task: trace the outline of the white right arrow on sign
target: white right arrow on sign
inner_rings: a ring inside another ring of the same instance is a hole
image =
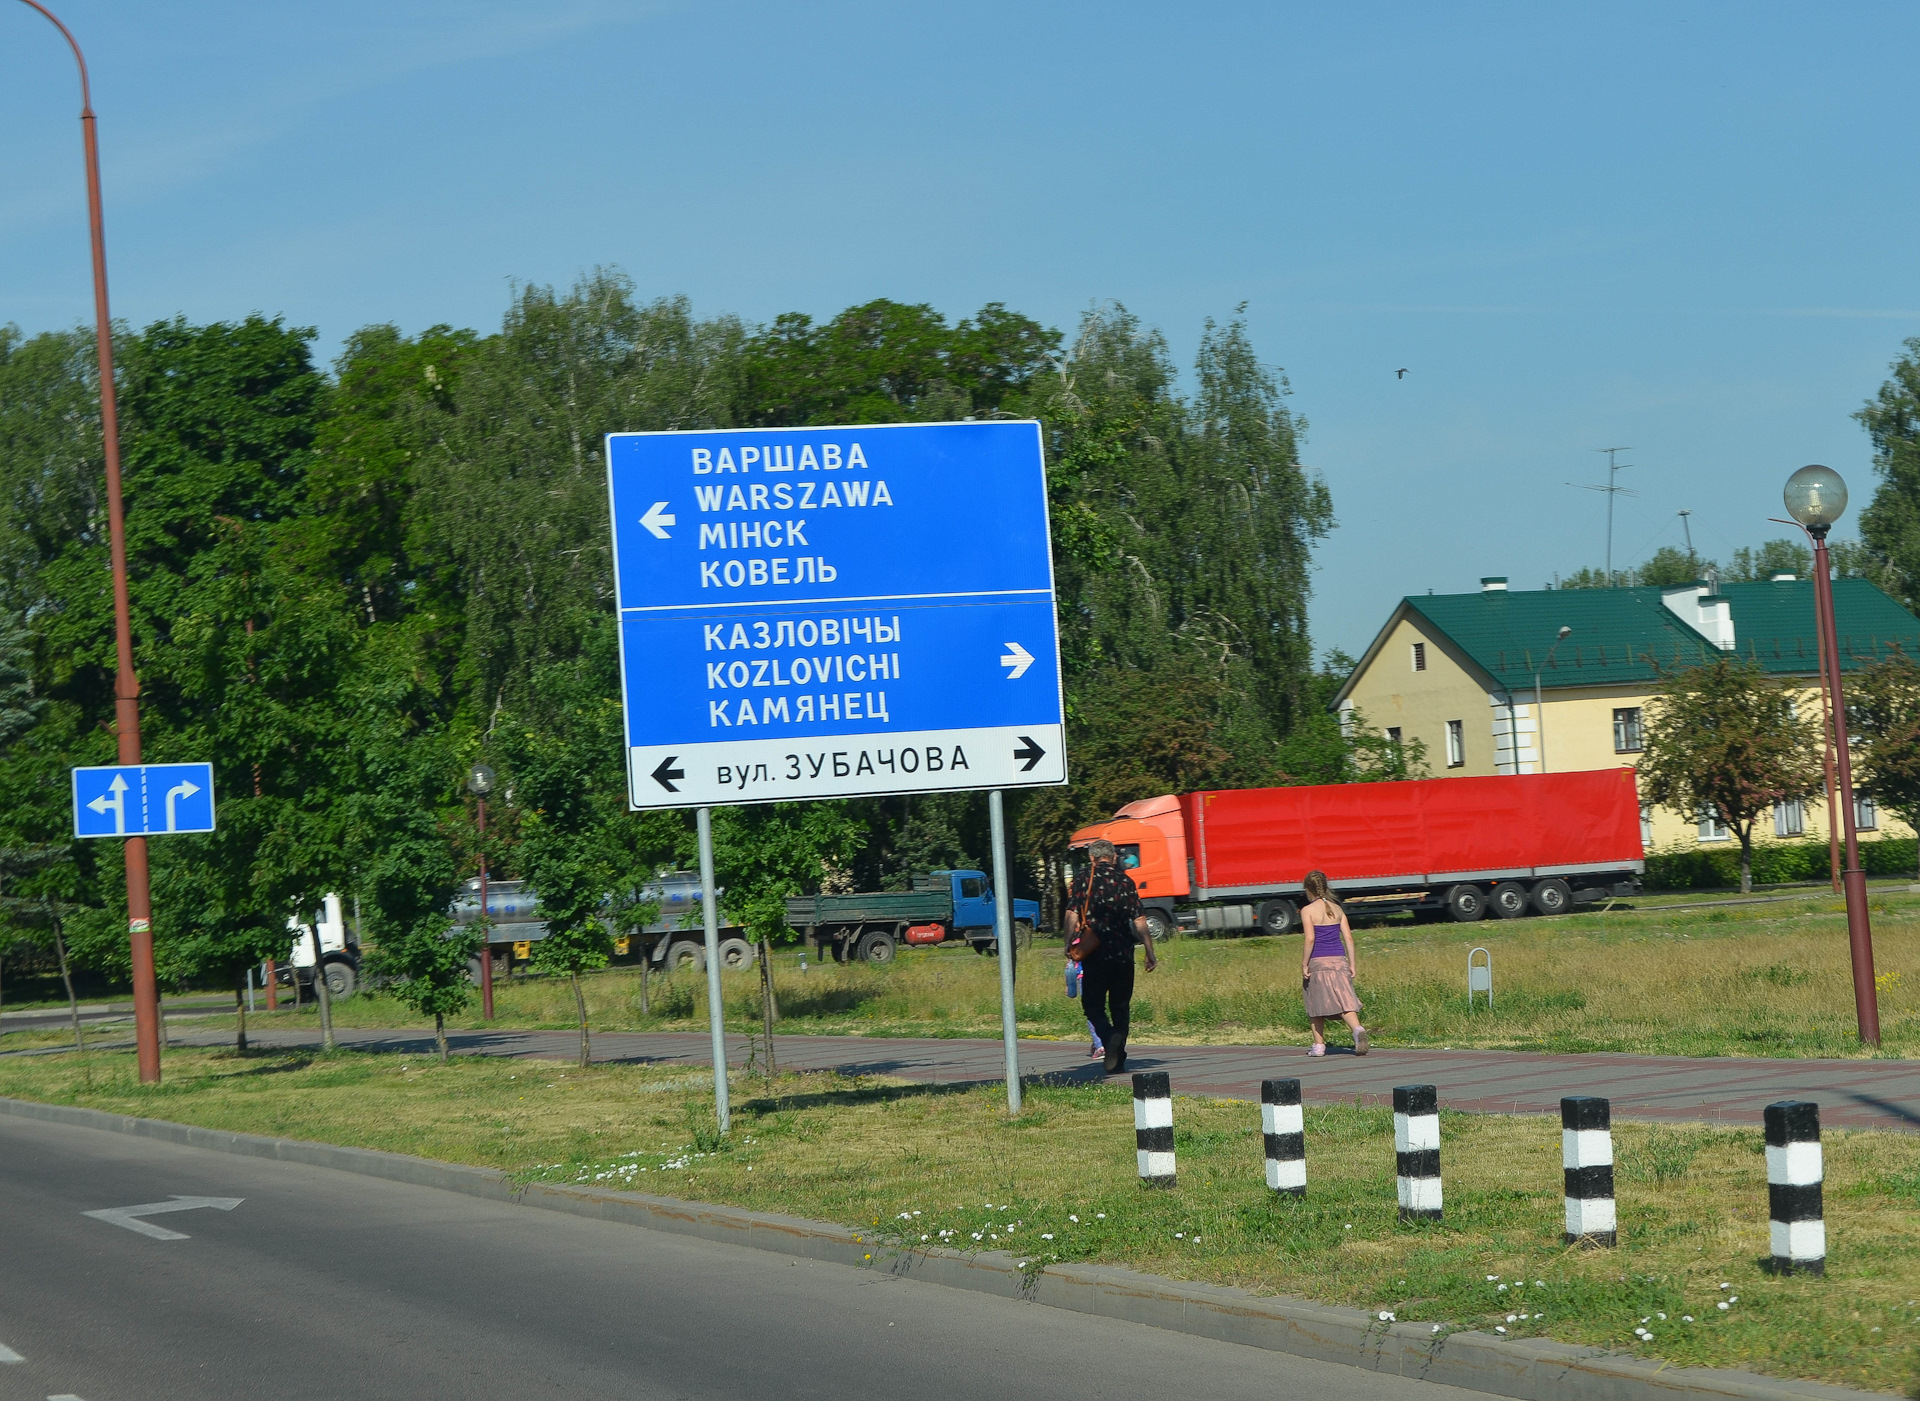
[[[1018,642],[1007,642],[1009,651],[999,659],[1001,665],[1010,669],[1008,679],[1019,679],[1035,660],[1034,656],[1028,652]]]

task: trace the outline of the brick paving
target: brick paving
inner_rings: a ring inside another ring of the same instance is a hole
[[[1141,1043],[1131,1049],[1128,1069],[1169,1071],[1176,1094],[1258,1099],[1261,1079],[1296,1075],[1308,1102],[1386,1104],[1395,1084],[1434,1083],[1448,1108],[1483,1112],[1557,1114],[1560,1097],[1575,1094],[1605,1096],[1620,1117],[1759,1125],[1764,1104],[1792,1097],[1820,1103],[1823,1126],[1920,1131],[1920,1061],[1673,1057],[1378,1048],[1364,1059],[1336,1049],[1324,1059],[1309,1059],[1299,1047],[1159,1047]],[[777,1059],[783,1069],[832,1070],[938,1083],[998,1082],[1003,1076],[1003,1050],[999,1040],[798,1036],[775,1037]],[[711,1051],[706,1033],[594,1033],[591,1044],[596,1063],[706,1063]],[[454,1052],[570,1061],[577,1055],[578,1036],[565,1031],[450,1031],[449,1043]],[[1022,1077],[1058,1083],[1094,1083],[1106,1078],[1080,1042],[1021,1041]],[[435,1047],[430,1033],[341,1028],[338,1042],[358,1050],[430,1055]],[[250,1034],[257,1046],[317,1046],[318,1031],[269,1029]],[[187,1030],[173,1036],[175,1044],[224,1045],[231,1035]],[[746,1064],[748,1037],[728,1035],[729,1064]]]

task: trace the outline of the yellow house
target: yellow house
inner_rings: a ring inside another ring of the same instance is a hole
[[[1361,722],[1396,739],[1422,741],[1435,776],[1587,770],[1638,763],[1645,703],[1659,684],[1652,657],[1670,669],[1726,652],[1752,659],[1794,689],[1803,716],[1821,713],[1812,581],[1781,574],[1769,582],[1719,584],[1712,579],[1677,586],[1582,590],[1514,591],[1504,578],[1485,578],[1478,593],[1403,598],[1335,700],[1345,725]],[[1920,658],[1920,620],[1864,578],[1833,581],[1843,674],[1886,656],[1894,645]],[[1727,828],[1709,817],[1643,808],[1643,839],[1649,850],[1732,841]],[[1827,815],[1823,801],[1778,805],[1772,821],[1756,824],[1755,841],[1825,839]],[[1862,840],[1913,834],[1907,826],[1863,798],[1856,813]]]

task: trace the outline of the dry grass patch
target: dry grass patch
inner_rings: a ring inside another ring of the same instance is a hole
[[[1784,904],[1576,916],[1467,925],[1392,922],[1359,931],[1361,996],[1379,1045],[1694,1055],[1858,1056],[1843,907],[1825,895]],[[784,1033],[997,1037],[999,1031],[997,960],[950,950],[912,950],[888,967],[813,965],[803,974],[793,950],[777,955],[776,981]],[[1139,977],[1135,1007],[1137,1042],[1304,1044],[1309,1037],[1299,989],[1297,937],[1172,941],[1159,972]],[[1901,894],[1875,897],[1875,931],[1885,1055],[1920,1055],[1920,898]],[[705,1026],[705,979],[694,973],[652,978],[644,1014],[638,971],[623,967],[586,980],[592,1024],[600,1030],[699,1030]],[[1064,996],[1059,945],[1044,941],[1019,963],[1017,1006],[1022,1035],[1074,1039],[1085,1032],[1077,1007]],[[497,1027],[565,1029],[575,1024],[571,993],[562,981],[520,976],[497,986]],[[1467,1012],[1464,994],[1466,953],[1477,944],[1493,951],[1496,991],[1494,1011]],[[759,976],[749,971],[723,977],[728,1025],[743,1032],[759,1025]],[[362,996],[334,1011],[343,1025],[425,1025],[389,999]]]
[[[346,1054],[329,1057],[170,1052],[165,1086],[141,1089],[127,1054],[91,1055],[91,1091],[74,1057],[0,1060],[0,1092],[246,1131],[322,1140],[504,1168],[528,1179],[583,1182],[824,1218],[868,1229],[888,1248],[1006,1249],[1033,1268],[1086,1259],[1393,1313],[1397,1319],[1602,1345],[1687,1365],[1734,1366],[1891,1391],[1912,1381],[1920,1332],[1920,1136],[1835,1132],[1826,1136],[1830,1273],[1824,1282],[1768,1275],[1765,1171],[1759,1130],[1627,1123],[1616,1127],[1623,1245],[1614,1252],[1562,1248],[1558,1124],[1539,1117],[1443,1115],[1447,1219],[1434,1227],[1396,1221],[1390,1113],[1357,1106],[1308,1109],[1309,1197],[1273,1198],[1264,1190],[1257,1105],[1181,1098],[1176,1105],[1179,1187],[1164,1193],[1137,1186],[1128,1092],[1117,1087],[1034,1089],[1020,1118],[1008,1120],[1001,1091],[889,1084],[817,1075],[734,1081],[735,1133],[721,1142],[711,1120],[710,1081],[683,1068],[599,1067],[584,1073],[556,1063],[462,1059],[445,1069],[426,1059]]]

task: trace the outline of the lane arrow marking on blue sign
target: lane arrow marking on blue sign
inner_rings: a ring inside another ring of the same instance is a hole
[[[1035,660],[1034,656],[1017,642],[1007,642],[1009,651],[999,659],[1000,665],[1010,668],[1010,673],[1007,679],[1012,680],[1020,678]]]
[[[125,835],[125,794],[129,786],[123,777],[116,773],[109,786],[112,795],[102,794],[87,804],[90,809],[104,817],[110,809],[115,815],[115,835]]]

